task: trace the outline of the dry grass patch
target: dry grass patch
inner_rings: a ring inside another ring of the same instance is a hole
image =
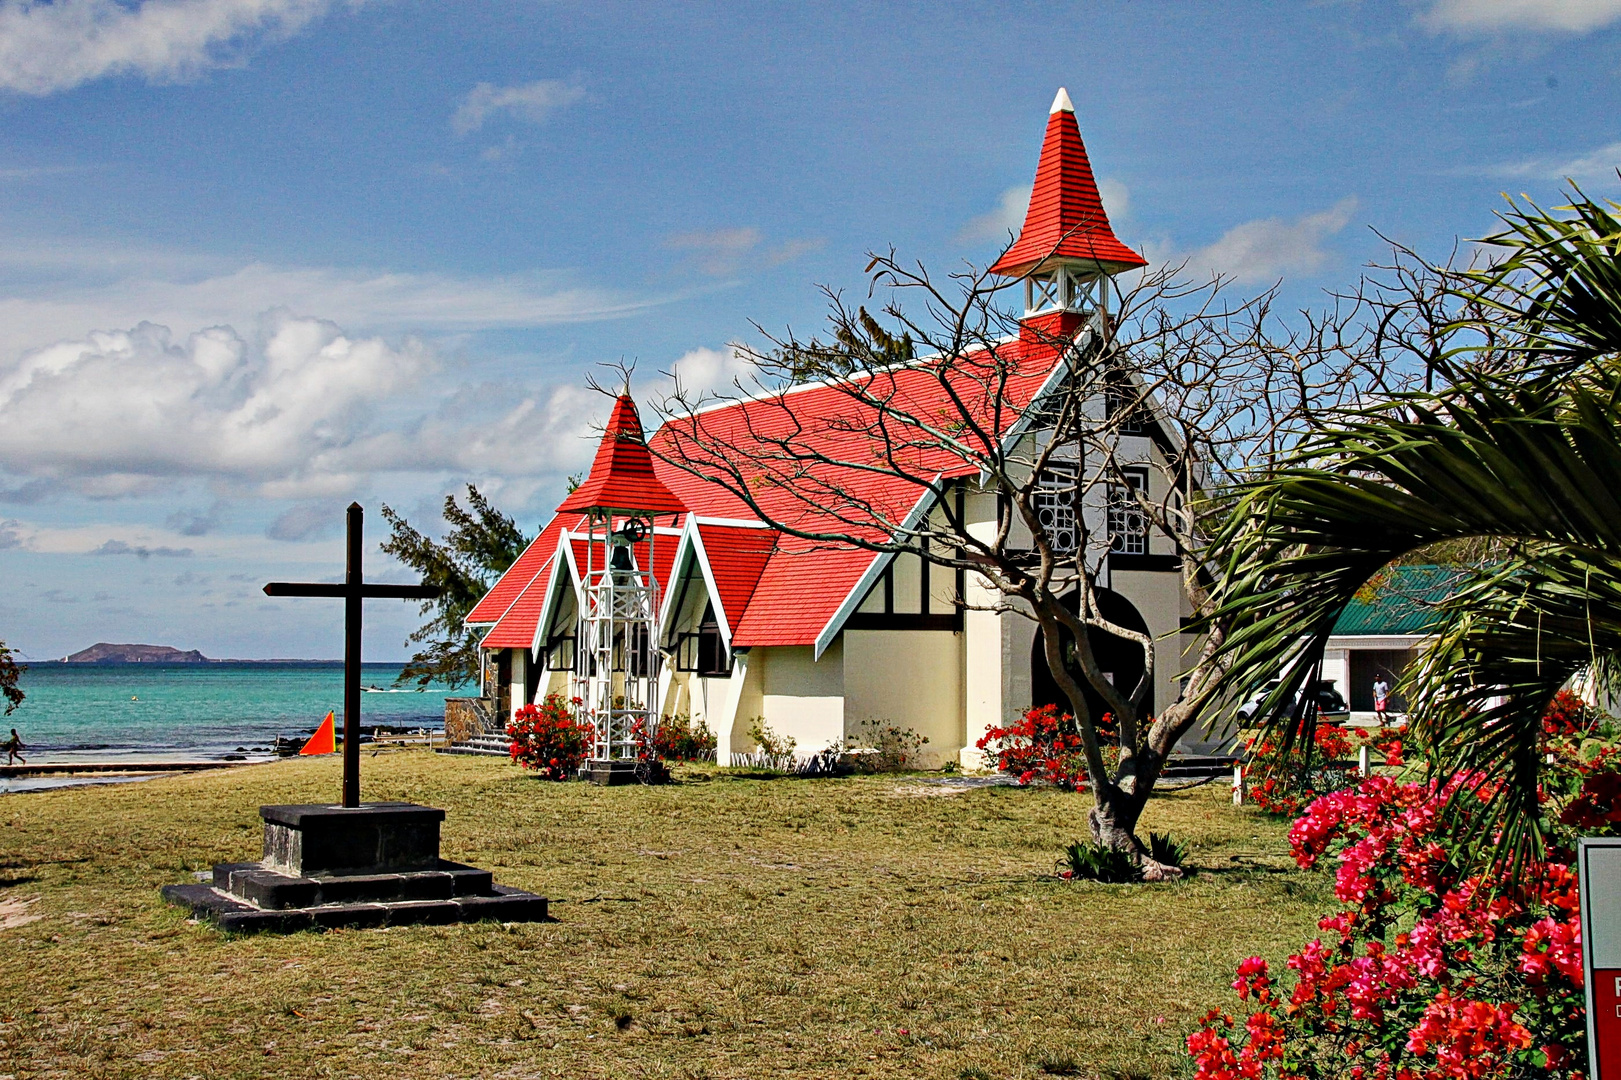
[[[421,801],[446,808],[443,855],[494,869],[497,880],[551,896],[556,922],[227,937],[162,904],[156,890],[217,862],[258,857],[260,803],[328,801],[337,790],[337,760],[313,759],[131,784],[0,798],[0,905],[38,897],[25,911],[39,920],[0,929],[0,1073],[24,1077],[852,1077],[1172,1076],[1184,1071],[1179,1048],[1196,1015],[1223,997],[1236,960],[1256,952],[1277,961],[1308,934],[1327,901],[1327,881],[1292,869],[1280,825],[1228,804],[1222,784],[1154,801],[1144,826],[1191,841],[1199,876],[1175,886],[1066,884],[1051,876],[1055,855],[1082,831],[1086,798],[1051,790],[980,788],[946,798],[898,797],[894,776],[832,780],[744,779],[709,770],[672,787],[603,789],[542,783],[498,761],[403,751],[364,761],[367,798]]]

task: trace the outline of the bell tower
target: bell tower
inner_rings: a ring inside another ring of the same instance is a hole
[[[657,477],[628,385],[617,399],[588,477],[559,507],[559,513],[582,513],[587,518],[572,690],[582,717],[594,726],[593,748],[584,770],[598,784],[633,782],[643,739],[652,741],[659,720],[658,691],[661,662],[657,630],[661,585],[655,575],[656,516],[685,514],[687,508]]]
[[[1041,329],[1054,334],[1069,334],[1094,312],[1106,312],[1106,278],[1147,264],[1146,259],[1116,239],[1106,214],[1067,90],[1059,88],[1051,108],[1027,214],[1017,240],[990,269],[994,275],[1024,280],[1025,321],[1039,320]]]

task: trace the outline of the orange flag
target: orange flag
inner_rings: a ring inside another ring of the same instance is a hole
[[[299,752],[299,755],[321,755],[335,752],[335,736],[334,713],[330,710],[322,723]]]

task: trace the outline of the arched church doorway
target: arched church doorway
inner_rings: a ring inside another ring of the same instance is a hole
[[[1100,669],[1111,676],[1115,686],[1128,693],[1139,684],[1145,669],[1143,654],[1138,644],[1094,628],[1089,631],[1093,652]],[[1031,663],[1032,705],[1038,708],[1048,704],[1056,705],[1060,714],[1071,712],[1071,706],[1052,675],[1046,659],[1043,633],[1038,628],[1032,650]],[[1146,634],[1150,632],[1145,621],[1130,600],[1111,590],[1099,588],[1096,592],[1099,611],[1105,618],[1119,626]],[[1062,631],[1069,647],[1064,649],[1072,674],[1080,682],[1093,718],[1098,720],[1108,710],[1102,698],[1087,682],[1074,661],[1073,639],[1067,629]],[[1145,717],[1154,715],[1154,688],[1150,684],[1141,703],[1139,715]],[[1074,611],[1079,598],[1072,596],[1068,602]]]

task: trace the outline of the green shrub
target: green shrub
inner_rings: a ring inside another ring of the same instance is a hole
[[[1188,844],[1174,840],[1170,835],[1150,832],[1149,837],[1149,856],[1156,862],[1181,869],[1186,872],[1190,869],[1185,863],[1192,849]]]
[[[912,729],[881,720],[867,720],[859,723],[849,742],[849,749],[868,751],[853,755],[858,771],[877,773],[897,772],[918,768],[918,754],[921,747],[929,742],[927,737],[919,735]]]
[[[657,756],[668,761],[704,762],[717,760],[717,738],[702,719],[694,723],[688,714],[676,714],[662,717],[657,728],[656,743]]]
[[[1076,841],[1069,845],[1057,865],[1059,875],[1067,880],[1084,879],[1114,884],[1140,881],[1140,870],[1128,853],[1086,842]]]
[[[793,769],[795,764],[797,741],[790,736],[780,735],[772,730],[761,715],[754,718],[749,729],[749,735],[756,747],[755,753],[751,755],[733,755],[732,763],[784,771]]]

